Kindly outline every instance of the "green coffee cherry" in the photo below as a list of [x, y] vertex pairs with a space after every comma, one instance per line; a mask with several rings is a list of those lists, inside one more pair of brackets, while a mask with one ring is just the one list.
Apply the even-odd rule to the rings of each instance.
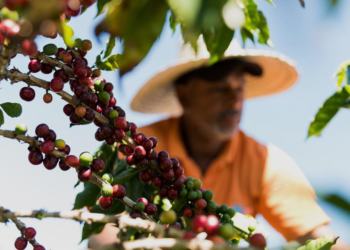
[[74, 40], [74, 47], [78, 48], [82, 47], [81, 46], [82, 39], [78, 38]]
[[207, 204], [207, 208], [206, 208], [209, 213], [211, 214], [215, 214], [216, 212], [217, 206], [216, 202], [212, 201], [209, 201]]
[[186, 182], [191, 181], [193, 181], [193, 178], [191, 177], [187, 177], [186, 180]]
[[255, 225], [249, 225], [248, 228], [249, 231], [252, 232], [256, 229]]
[[205, 192], [204, 190], [203, 197], [207, 202], [208, 202], [212, 200], [213, 196], [213, 192], [210, 190], [206, 190]]
[[186, 187], [188, 190], [192, 190], [194, 186], [194, 183], [191, 181], [187, 181], [186, 183]]
[[197, 199], [201, 199], [203, 196], [202, 192], [201, 191], [197, 189], [198, 190], [194, 190], [197, 192]]
[[202, 183], [200, 179], [195, 179], [193, 180], [194, 186], [195, 189], [199, 189], [202, 185]]
[[118, 111], [114, 110], [113, 110], [111, 112], [110, 110], [109, 117], [110, 119], [114, 119], [118, 117], [119, 116]]
[[179, 193], [180, 197], [186, 197], [188, 193], [187, 189], [186, 188], [182, 188]]
[[27, 131], [27, 126], [24, 124], [18, 124], [15, 129], [15, 133], [18, 135], [25, 135]]
[[86, 167], [89, 167], [90, 164], [93, 160], [93, 156], [88, 152], [84, 152], [80, 155], [79, 160], [79, 165]]
[[101, 190], [101, 195], [106, 198], [110, 197], [111, 195], [112, 197], [113, 192], [113, 188], [110, 184], [107, 184], [103, 185], [103, 186]]
[[111, 183], [112, 184], [114, 179], [112, 174], [108, 173], [105, 173], [102, 177], [103, 180], [109, 182], [107, 183]]
[[228, 209], [227, 214], [232, 218], [233, 218], [236, 212], [235, 211], [233, 208], [229, 208], [231, 209]]
[[126, 134], [124, 135], [131, 136], [131, 131], [128, 131], [124, 133]]
[[135, 210], [140, 211], [140, 212], [144, 211], [145, 207], [145, 205], [141, 202], [139, 202], [135, 204]]
[[224, 205], [221, 205], [219, 209], [219, 213], [223, 214], [227, 213], [228, 209], [228, 206], [226, 204], [222, 204]]
[[12, 21], [16, 22], [19, 18], [18, 12], [9, 10], [8, 8], [4, 7], [2, 7], [1, 10], [1, 19], [3, 20], [7, 19], [11, 19]]
[[104, 83], [103, 79], [99, 78], [94, 82], [94, 87], [96, 91], [103, 91], [105, 83], [104, 85]]
[[219, 235], [223, 237], [224, 239], [228, 240], [232, 237], [234, 236], [234, 230], [232, 226], [230, 224], [226, 223], [222, 225], [219, 228]]
[[225, 222], [229, 222], [231, 218], [228, 214], [223, 214], [222, 218]]
[[187, 197], [189, 200], [193, 200], [197, 198], [197, 192], [195, 191], [190, 191], [187, 196]]
[[54, 55], [56, 54], [58, 49], [56, 45], [54, 44], [48, 44], [44, 46], [43, 49], [44, 54], [49, 55]]
[[238, 237], [234, 237], [231, 241], [231, 243], [236, 245], [239, 244], [240, 240], [240, 238]]
[[108, 92], [104, 91], [102, 91], [98, 93], [98, 98], [103, 102], [108, 102], [110, 100], [110, 96]]
[[177, 217], [175, 211], [171, 210], [167, 211], [163, 211], [160, 216], [160, 222], [163, 224], [171, 224], [175, 222], [176, 222]]

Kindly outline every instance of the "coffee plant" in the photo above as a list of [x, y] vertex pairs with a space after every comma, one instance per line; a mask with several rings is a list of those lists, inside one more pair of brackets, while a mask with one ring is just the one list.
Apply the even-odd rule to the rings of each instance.
[[[170, 156], [166, 151], [157, 151], [158, 140], [154, 137], [138, 132], [136, 124], [127, 120], [125, 111], [117, 105], [117, 101], [113, 94], [114, 85], [102, 77], [102, 71], [119, 69], [121, 75], [131, 70], [145, 57], [162, 30], [166, 15], [170, 11], [170, 24], [174, 29], [177, 23], [181, 26], [184, 40], [194, 45], [199, 35], [203, 35], [211, 55], [211, 64], [219, 59], [232, 39], [237, 24], [222, 13], [233, 10], [241, 12], [240, 30], [244, 41], [248, 38], [266, 44], [270, 43], [266, 19], [253, 0], [235, 1], [185, 1], [159, 0], [125, 1], [91, 0], [6, 0], [1, 2], [0, 45], [0, 79], [8, 80], [12, 83], [22, 82], [27, 85], [20, 90], [19, 99], [29, 102], [36, 98], [35, 87], [47, 90], [42, 98], [45, 103], [51, 103], [55, 94], [68, 103], [63, 107], [63, 111], [72, 126], [94, 124], [97, 128], [95, 134], [88, 137], [104, 143], [95, 153], [83, 152], [79, 155], [70, 155], [70, 146], [47, 124], [38, 124], [34, 135], [28, 136], [26, 124], [20, 124], [11, 130], [0, 130], [0, 135], [5, 138], [15, 139], [28, 144], [28, 161], [34, 165], [43, 165], [48, 171], [58, 167], [63, 171], [76, 172], [78, 184], [84, 184], [84, 190], [78, 194], [72, 211], [50, 212], [42, 210], [13, 212], [4, 207], [0, 207], [0, 222], [12, 221], [20, 231], [13, 244], [17, 250], [26, 249], [29, 241], [34, 250], [50, 249], [50, 246], [42, 246], [34, 238], [38, 232], [20, 221], [19, 217], [47, 218], [54, 217], [83, 221], [82, 240], [102, 231], [106, 223], [114, 223], [120, 230], [118, 236], [120, 243], [110, 249], [167, 248], [207, 249], [238, 249], [237, 244], [244, 239], [254, 248], [262, 249], [266, 247], [266, 234], [253, 217], [240, 214], [225, 204], [217, 204], [213, 201], [214, 193], [202, 187], [201, 180], [186, 176], [179, 160]], [[105, 12], [104, 20], [96, 27], [96, 33], [109, 32], [110, 38], [105, 51], [98, 55], [94, 64], [90, 66], [84, 56], [93, 48], [89, 39], [73, 38], [74, 33], [67, 23], [69, 19], [78, 16], [91, 6], [97, 5], [98, 14]], [[34, 40], [39, 35], [53, 39], [59, 34], [65, 40], [66, 48], [60, 48], [49, 42], [39, 51]], [[18, 103], [1, 103], [0, 125], [4, 124], [3, 112], [12, 117], [20, 116], [22, 109]], [[308, 243], [302, 249], [329, 249], [337, 240], [332, 237], [325, 237]], [[11, 64], [11, 59], [22, 53], [28, 58], [28, 72], [24, 73]], [[124, 42], [122, 54], [111, 55], [117, 36]], [[34, 75], [39, 72], [50, 75], [51, 81], [42, 80]], [[211, 9], [211, 22], [206, 21], [206, 12]], [[193, 8], [193, 12], [186, 11], [189, 7]], [[124, 155], [126, 159], [120, 159], [119, 155]]]

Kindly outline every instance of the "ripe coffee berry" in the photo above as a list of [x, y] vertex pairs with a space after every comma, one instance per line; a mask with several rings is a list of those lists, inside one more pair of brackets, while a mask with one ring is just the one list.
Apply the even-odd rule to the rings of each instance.
[[157, 211], [157, 206], [153, 204], [150, 203], [146, 205], [145, 208], [144, 212], [145, 212], [149, 215], [154, 215]]
[[194, 214], [194, 212], [192, 208], [188, 207], [186, 207], [183, 211], [184, 216], [188, 218], [192, 218]]
[[157, 158], [157, 152], [153, 149], [151, 149], [147, 154], [147, 159], [151, 161], [152, 160], [156, 160]]
[[160, 160], [160, 164], [163, 170], [165, 171], [169, 171], [172, 167], [173, 166], [172, 161], [168, 158], [163, 158]]
[[184, 181], [182, 179], [178, 178], [176, 178], [173, 182], [173, 187], [177, 190], [179, 190], [183, 188], [184, 186]]
[[130, 217], [134, 219], [138, 218], [142, 218], [142, 213], [140, 211], [132, 210], [129, 215], [130, 215]]
[[32, 88], [28, 87], [23, 87], [20, 91], [20, 96], [22, 100], [27, 101], [32, 101], [35, 97], [35, 92]]
[[71, 123], [75, 124], [79, 124], [82, 120], [82, 117], [78, 116], [74, 111], [70, 116], [70, 118], [69, 118], [71, 122]]
[[51, 94], [50, 93], [46, 93], [45, 95], [44, 93], [43, 100], [45, 103], [51, 103], [53, 98]]
[[69, 116], [74, 112], [75, 108], [70, 104], [66, 104], [63, 108], [63, 112], [68, 116]]
[[86, 67], [82, 66], [78, 66], [74, 68], [74, 73], [77, 77], [81, 78], [79, 77], [86, 77], [87, 75], [87, 71]]
[[58, 92], [62, 91], [64, 87], [64, 83], [62, 79], [58, 77], [55, 77], [51, 80], [50, 85], [50, 89], [54, 92]]
[[153, 142], [151, 140], [147, 139], [145, 139], [142, 144], [146, 151], [150, 151], [153, 147]]
[[180, 164], [178, 159], [176, 158], [172, 158], [170, 159], [172, 162], [173, 167], [178, 167]]
[[135, 164], [137, 160], [137, 158], [133, 153], [129, 155], [126, 157], [126, 163], [130, 166]]
[[112, 145], [116, 142], [114, 138], [111, 136], [106, 138], [105, 139], [105, 143], [108, 145]]
[[136, 164], [135, 163], [136, 167], [141, 168], [147, 167], [149, 163], [147, 159], [145, 158], [141, 158], [143, 159], [137, 159]]
[[153, 149], [154, 148], [157, 146], [158, 142], [158, 140], [154, 137], [149, 137], [148, 139], [152, 141], [153, 145]]
[[145, 198], [142, 197], [136, 200], [138, 201], [135, 202], [140, 202], [144, 204], [146, 206], [148, 204], [148, 200]]
[[86, 108], [82, 106], [80, 106], [75, 109], [75, 113], [80, 117], [84, 117], [86, 113]]
[[181, 230], [181, 224], [178, 222], [176, 222], [172, 224], [169, 226], [178, 230]]
[[140, 171], [139, 177], [140, 181], [144, 183], [147, 183], [152, 180], [152, 175], [150, 171], [151, 170], [145, 170], [141, 172]]
[[30, 239], [34, 238], [36, 234], [36, 230], [33, 228], [31, 227], [29, 227], [25, 229], [24, 234], [24, 235], [26, 239]]
[[41, 64], [41, 72], [45, 74], [49, 74], [52, 73], [52, 68], [50, 64], [42, 63]]
[[131, 134], [132, 134], [136, 133], [137, 127], [135, 123], [130, 122], [130, 128]]
[[114, 136], [116, 140], [120, 141], [124, 138], [125, 134], [125, 132], [121, 129], [116, 128], [115, 130], [114, 128]]
[[102, 196], [99, 199], [99, 205], [101, 209], [106, 210], [110, 209], [112, 207], [113, 203], [113, 198], [111, 197], [106, 198]]
[[167, 197], [168, 193], [168, 189], [167, 188], [163, 186], [164, 187], [160, 187], [158, 191], [159, 196], [163, 198]]
[[137, 146], [134, 151], [136, 152], [134, 152], [136, 156], [137, 157], [140, 159], [144, 158], [146, 155], [146, 151], [143, 146]]
[[152, 178], [152, 182], [155, 187], [160, 187], [162, 186], [164, 182], [164, 178], [162, 176], [158, 175], [157, 175]]
[[185, 240], [190, 240], [196, 238], [197, 235], [193, 232], [192, 231], [188, 231], [183, 235], [182, 239]]
[[31, 72], [36, 73], [40, 71], [42, 67], [42, 66], [39, 60], [35, 59], [32, 59], [29, 64], [28, 67], [28, 68]]
[[110, 126], [106, 125], [102, 125], [99, 130], [101, 134], [105, 136], [106, 137], [112, 136], [114, 131], [113, 130]]
[[80, 167], [78, 173], [78, 179], [83, 182], [85, 182], [89, 181], [92, 173], [91, 169], [86, 167]]
[[206, 200], [202, 199], [198, 199], [197, 201], [196, 199], [195, 206], [197, 209], [202, 209], [206, 208], [207, 204]]
[[216, 234], [219, 228], [219, 223], [220, 225], [219, 219], [214, 215], [209, 215], [207, 218], [207, 219], [204, 226], [205, 226], [205, 231], [208, 235], [212, 235]]
[[174, 177], [175, 176], [173, 170], [171, 169], [165, 172], [163, 172], [163, 176], [165, 180], [172, 180]]
[[182, 174], [183, 176], [184, 170], [185, 169], [181, 166], [176, 166], [175, 168], [174, 166], [174, 170], [173, 168], [175, 176], [180, 177]]
[[169, 188], [168, 191], [168, 198], [172, 200], [176, 198], [178, 196], [178, 192], [177, 190], [173, 188]]
[[266, 246], [266, 241], [265, 237], [261, 234], [260, 233], [256, 233], [249, 237], [249, 243], [253, 246], [257, 248], [259, 248], [264, 249]]
[[123, 129], [127, 128], [128, 124], [127, 126], [127, 122], [125, 118], [123, 117], [118, 117], [114, 120], [114, 124], [116, 128]]
[[160, 161], [165, 158], [169, 158], [169, 156], [168, 152], [164, 151], [160, 151], [158, 154], [158, 160]]
[[48, 141], [43, 142], [40, 146], [40, 149], [42, 153], [46, 154], [50, 154], [54, 151], [55, 147], [55, 146], [53, 142], [48, 140]]
[[45, 248], [41, 245], [38, 245], [34, 246], [33, 250], [45, 250]]
[[50, 128], [49, 133], [48, 135], [44, 137], [44, 140], [47, 141], [49, 140], [54, 142], [56, 139], [56, 133], [52, 130]]
[[126, 190], [125, 187], [119, 184], [117, 184], [113, 186], [113, 198], [118, 199], [122, 199], [124, 198], [126, 194]]
[[68, 75], [65, 71], [61, 69], [62, 70], [59, 70], [55, 71], [54, 75], [55, 79], [56, 77], [61, 79], [64, 82], [62, 83], [67, 83], [69, 80], [70, 79]]
[[111, 83], [105, 83], [104, 85], [104, 89], [103, 90], [107, 92], [112, 92], [114, 88], [113, 84]]
[[86, 113], [83, 118], [85, 118], [83, 119], [89, 122], [93, 121], [95, 117], [95, 112], [90, 108], [86, 108]]
[[36, 150], [34, 151], [30, 151], [29, 156], [28, 154], [28, 159], [30, 163], [34, 165], [38, 165], [42, 163], [43, 161], [43, 156], [41, 152], [42, 151]]
[[66, 171], [70, 169], [70, 167], [66, 164], [64, 160], [60, 160], [59, 162], [59, 166], [62, 171]]
[[68, 166], [73, 167], [77, 167], [79, 164], [79, 158], [73, 155], [69, 155], [65, 158], [65, 162]]
[[58, 160], [55, 156], [51, 155], [47, 155], [43, 161], [43, 164], [46, 169], [51, 170], [53, 169], [57, 166]]
[[195, 217], [194, 217], [192, 221], [191, 222], [191, 227], [193, 231], [198, 232], [203, 232], [205, 227], [205, 225], [207, 221], [207, 219], [205, 215], [200, 215]]
[[104, 170], [105, 166], [104, 161], [102, 159], [97, 158], [93, 159], [93, 160], [91, 164], [91, 167], [92, 171], [96, 172], [97, 173], [102, 172]]
[[104, 141], [105, 137], [105, 136], [102, 135], [99, 131], [98, 129], [95, 133], [95, 139], [98, 141]]
[[72, 61], [72, 57], [70, 53], [66, 51], [61, 51], [58, 56], [58, 60], [59, 58], [62, 62], [66, 63], [70, 63]]
[[86, 52], [87, 51], [91, 50], [92, 48], [92, 44], [90, 40], [86, 39], [82, 41], [81, 44], [81, 50]]
[[14, 244], [16, 249], [19, 250], [24, 250], [26, 247], [28, 242], [25, 238], [19, 237], [18, 237], [15, 242], [15, 244]]

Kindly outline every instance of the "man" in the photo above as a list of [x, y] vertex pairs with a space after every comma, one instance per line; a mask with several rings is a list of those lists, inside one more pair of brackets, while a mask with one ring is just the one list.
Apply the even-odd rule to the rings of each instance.
[[[233, 41], [222, 60], [211, 66], [205, 66], [210, 56], [203, 45], [199, 42], [199, 50], [196, 55], [186, 46], [180, 54], [181, 58], [176, 64], [162, 71], [148, 81], [133, 99], [131, 106], [136, 111], [147, 113], [169, 113], [175, 116], [139, 129], [148, 136], [155, 136], [158, 140], [157, 150], [167, 150], [170, 156], [178, 158], [185, 171], [185, 175], [202, 179], [203, 187], [214, 191], [214, 199], [218, 204], [239, 205], [243, 207], [245, 212], [254, 215], [261, 213], [271, 225], [289, 241], [296, 240], [303, 244], [307, 240], [321, 237], [325, 235], [333, 235], [327, 226], [330, 220], [315, 201], [314, 191], [294, 161], [277, 147], [263, 145], [248, 136], [239, 129], [244, 99], [277, 93], [289, 88], [296, 82], [298, 74], [292, 61], [281, 54], [259, 51], [252, 51], [237, 49]], [[99, 238], [102, 242], [112, 234], [112, 230], [106, 229]], [[339, 241], [334, 249], [348, 249], [345, 243]]]

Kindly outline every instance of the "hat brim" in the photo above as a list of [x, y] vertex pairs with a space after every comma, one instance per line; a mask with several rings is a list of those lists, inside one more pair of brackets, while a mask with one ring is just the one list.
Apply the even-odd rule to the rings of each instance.
[[[245, 50], [239, 54], [222, 57], [222, 60], [240, 57], [246, 61], [260, 66], [263, 73], [259, 76], [253, 76], [258, 74], [245, 74], [246, 86], [246, 90], [245, 95], [246, 99], [275, 94], [284, 91], [294, 85], [298, 78], [298, 72], [296, 68], [296, 63], [292, 60], [281, 54], [276, 52], [257, 50]], [[168, 113], [174, 115], [182, 114], [182, 108], [176, 96], [174, 84], [174, 80], [185, 73], [200, 67], [205, 66], [208, 62], [210, 58], [204, 58], [194, 61], [178, 61], [155, 75], [140, 89], [131, 102], [131, 109], [138, 112], [145, 113]]]

